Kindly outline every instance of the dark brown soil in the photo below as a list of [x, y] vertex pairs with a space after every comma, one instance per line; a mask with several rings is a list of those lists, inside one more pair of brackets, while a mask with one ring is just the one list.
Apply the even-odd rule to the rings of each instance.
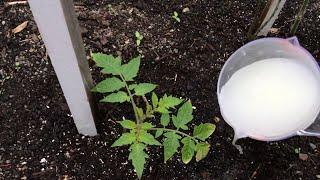
[[[159, 94], [167, 93], [191, 99], [195, 107], [196, 124], [209, 121], [217, 124], [217, 130], [209, 141], [213, 148], [206, 159], [198, 163], [192, 162], [186, 166], [176, 157], [166, 164], [163, 163], [162, 148], [149, 148], [150, 159], [144, 172], [145, 179], [316, 179], [320, 174], [320, 140], [312, 137], [296, 137], [276, 142], [261, 142], [249, 139], [239, 140], [245, 152], [241, 156], [231, 143], [233, 130], [222, 120], [215, 123], [214, 119], [221, 119], [215, 91], [218, 75], [224, 63], [233, 52], [247, 42], [246, 33], [254, 16], [255, 0], [232, 1], [194, 0], [178, 1], [149, 1], [145, 0], [131, 1], [84, 0], [76, 2], [76, 7], [88, 56], [90, 51], [117, 54], [127, 60], [141, 53], [143, 57], [139, 80], [153, 82], [160, 85], [158, 89]], [[0, 179], [134, 179], [135, 175], [132, 166], [127, 160], [128, 150], [124, 148], [110, 148], [110, 146], [122, 130], [115, 122], [123, 117], [131, 117], [130, 105], [115, 106], [99, 104], [98, 109], [102, 118], [98, 123], [99, 135], [95, 137], [87, 137], [78, 135], [57, 79], [29, 8], [26, 4], [7, 7], [0, 1], [0, 147]], [[320, 60], [320, 3], [316, 0], [312, 0], [297, 35], [301, 42], [316, 58]], [[277, 31], [269, 36], [288, 37], [289, 28], [297, 11], [299, 1], [288, 1], [275, 26]], [[20, 33], [12, 34], [10, 30], [28, 19], [28, 26]], [[134, 31], [139, 31], [144, 37], [140, 48], [136, 48], [134, 38]], [[90, 60], [93, 77], [96, 82], [104, 78]], [[178, 11], [182, 23], [177, 23], [171, 17], [173, 11]], [[298, 151], [309, 156], [306, 160], [299, 159]], [[185, 8], [189, 8], [190, 12], [181, 12]]]

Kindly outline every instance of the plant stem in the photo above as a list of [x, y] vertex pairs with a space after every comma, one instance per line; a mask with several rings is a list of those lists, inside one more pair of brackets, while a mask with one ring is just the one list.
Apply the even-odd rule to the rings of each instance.
[[281, 2], [281, 0], [278, 0], [278, 2], [274, 10], [268, 20], [262, 24], [258, 30], [254, 33], [253, 37], [256, 37], [261, 30], [270, 22], [275, 15], [277, 11], [279, 8], [279, 6]]
[[184, 136], [188, 137], [192, 139], [196, 142], [198, 143], [198, 140], [196, 138], [185, 133], [177, 130], [164, 128], [151, 128], [148, 130], [160, 130], [174, 132]]
[[257, 0], [257, 7], [255, 11], [256, 11], [254, 20], [250, 26], [250, 27], [247, 33], [247, 37], [252, 40], [253, 39], [257, 38], [253, 36], [255, 35], [255, 33], [261, 25], [264, 19], [267, 14], [268, 10], [270, 7], [272, 3], [272, 0], [269, 0], [266, 4], [264, 8], [264, 2], [261, 1], [263, 0], [259, 0], [258, 2]]
[[140, 119], [136, 110], [136, 106], [137, 107], [134, 101], [133, 96], [130, 90], [129, 89], [128, 85], [125, 80], [122, 74], [120, 74], [120, 76], [122, 80], [125, 84], [125, 87], [129, 95], [130, 99], [134, 112], [136, 120], [136, 121], [138, 125], [142, 123], [141, 122]]
[[150, 105], [146, 97], [144, 96], [142, 96], [143, 99], [147, 106]]
[[304, 0], [303, 3], [300, 8], [298, 14], [295, 19], [295, 20], [292, 26], [291, 27], [290, 32], [293, 36], [295, 34], [300, 23], [306, 11], [306, 9], [309, 3], [309, 0]]

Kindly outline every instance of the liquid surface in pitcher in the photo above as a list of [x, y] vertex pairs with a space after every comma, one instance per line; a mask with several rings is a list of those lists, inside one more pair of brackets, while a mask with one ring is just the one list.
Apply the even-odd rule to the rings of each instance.
[[264, 140], [264, 138], [281, 137], [289, 136], [301, 129], [307, 128], [315, 119], [320, 110], [320, 83], [312, 72], [302, 63], [297, 60], [278, 58], [272, 58], [259, 61], [244, 67], [235, 72], [222, 88], [220, 95], [220, 103], [223, 115], [226, 121], [237, 131], [241, 131], [240, 133], [253, 138]]

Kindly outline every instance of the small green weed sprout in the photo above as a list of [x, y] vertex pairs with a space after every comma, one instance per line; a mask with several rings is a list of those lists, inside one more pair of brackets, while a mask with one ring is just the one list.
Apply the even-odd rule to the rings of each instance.
[[135, 33], [136, 41], [136, 45], [139, 46], [140, 46], [141, 42], [143, 38], [143, 37], [137, 30]]
[[181, 21], [179, 17], [179, 15], [175, 10], [172, 16], [172, 18], [176, 20], [176, 21], [180, 23]]
[[21, 68], [20, 65], [20, 63], [19, 62], [15, 62], [15, 69], [18, 70]]
[[[112, 145], [112, 147], [123, 146], [128, 145], [130, 153], [128, 159], [131, 160], [133, 166], [139, 179], [141, 179], [148, 156], [145, 150], [147, 146], [163, 146], [164, 150], [164, 162], [168, 161], [173, 155], [177, 153], [180, 146], [182, 145], [181, 151], [182, 160], [185, 164], [189, 163], [194, 155], [197, 162], [206, 157], [210, 148], [210, 144], [206, 142], [207, 138], [215, 131], [215, 125], [210, 123], [204, 123], [194, 126], [192, 135], [183, 131], [190, 131], [188, 125], [193, 119], [193, 108], [190, 100], [183, 100], [170, 95], [166, 95], [159, 97], [154, 91], [157, 85], [150, 83], [139, 83], [134, 80], [138, 73], [140, 64], [140, 57], [133, 58], [126, 64], [122, 64], [122, 58], [98, 53], [93, 53], [92, 57], [98, 67], [102, 68], [102, 73], [110, 76], [98, 84], [91, 90], [94, 92], [102, 93], [106, 96], [99, 102], [112, 103], [122, 103], [126, 102], [131, 103], [136, 120], [125, 119], [117, 122], [126, 130]], [[138, 98], [143, 99], [144, 105], [137, 105], [136, 100]], [[155, 125], [160, 123], [160, 128]], [[162, 141], [156, 140], [162, 137]], [[159, 123], [155, 122], [158, 118]], [[147, 97], [152, 99], [148, 101]]]

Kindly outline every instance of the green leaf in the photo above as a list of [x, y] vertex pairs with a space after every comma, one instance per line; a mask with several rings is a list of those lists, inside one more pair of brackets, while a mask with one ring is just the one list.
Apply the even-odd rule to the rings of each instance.
[[183, 130], [188, 130], [189, 129], [187, 125], [181, 125], [180, 129], [181, 128]]
[[181, 99], [171, 96], [164, 95], [159, 101], [158, 105], [159, 107], [157, 108], [162, 110], [165, 109], [173, 108], [181, 103], [182, 101]]
[[144, 122], [143, 124], [142, 122], [141, 129], [148, 130], [151, 128], [155, 127], [155, 126], [148, 122]]
[[158, 146], [162, 144], [156, 140], [153, 135], [144, 131], [143, 130], [140, 134], [139, 138], [140, 142], [142, 142], [149, 145], [158, 145]]
[[128, 63], [121, 66], [121, 72], [124, 77], [125, 80], [128, 81], [132, 81], [134, 77], [136, 77], [139, 70], [140, 62], [140, 56], [139, 56], [135, 58], [134, 58]]
[[178, 22], [180, 22], [181, 21], [179, 17], [178, 18], [178, 14], [175, 10], [172, 16], [172, 18], [173, 18]]
[[142, 96], [154, 90], [157, 86], [157, 85], [149, 83], [141, 83], [137, 85], [134, 90], [135, 90], [135, 95], [140, 96]]
[[111, 55], [108, 55], [100, 53], [92, 53], [92, 57], [98, 67], [100, 67], [105, 68], [101, 71], [104, 73], [108, 74], [119, 75], [121, 70], [121, 59], [120, 57], [116, 57], [116, 58]]
[[132, 84], [128, 86], [129, 90], [133, 90], [137, 85], [138, 84]]
[[203, 141], [205, 141], [215, 130], [215, 125], [210, 123], [208, 123], [202, 124], [202, 123], [199, 125], [194, 127], [193, 136]]
[[131, 145], [129, 151], [130, 149], [129, 160], [133, 161], [132, 162], [132, 166], [133, 165], [136, 171], [138, 178], [141, 179], [143, 173], [144, 167], [144, 166], [146, 163], [146, 158], [148, 158], [148, 155], [145, 153], [144, 148], [145, 150], [145, 145], [141, 143], [135, 143]]
[[168, 132], [163, 135], [167, 138], [165, 138], [163, 143], [164, 149], [164, 162], [165, 162], [171, 158], [177, 151], [180, 146], [179, 140], [182, 137], [173, 132]]
[[141, 40], [143, 37], [138, 31], [135, 31], [135, 34], [136, 38]]
[[102, 102], [107, 102], [114, 103], [118, 102], [121, 103], [127, 101], [131, 100], [130, 99], [130, 98], [127, 94], [126, 92], [120, 91], [116, 93], [113, 93], [105, 97], [101, 100], [99, 101]]
[[161, 117], [160, 122], [162, 126], [167, 126], [169, 124], [170, 120], [170, 115], [168, 114], [162, 114]]
[[160, 137], [163, 133], [163, 130], [158, 129], [156, 132], [155, 137], [156, 138]]
[[141, 42], [141, 39], [137, 39], [136, 42], [137, 46], [140, 46]]
[[136, 137], [134, 133], [123, 133], [112, 145], [111, 147], [122, 146], [126, 145], [131, 144], [136, 140]]
[[199, 142], [196, 146], [196, 148], [195, 148], [197, 153], [196, 154], [196, 161], [198, 162], [207, 156], [208, 153], [210, 149], [210, 144], [202, 142], [200, 144]]
[[123, 82], [119, 79], [115, 77], [111, 77], [113, 78], [108, 78], [102, 81], [95, 86], [92, 90], [94, 92], [104, 93], [117, 91], [118, 90], [124, 87], [125, 87], [125, 83]]
[[141, 42], [141, 41], [143, 38], [143, 36], [137, 31], [135, 32], [136, 42], [137, 46], [140, 46]]
[[152, 104], [154, 109], [157, 108], [158, 104], [158, 99], [157, 95], [153, 92], [152, 95]]
[[170, 112], [167, 108], [163, 107], [160, 107], [156, 108], [155, 112], [156, 111], [163, 114], [169, 114]]
[[191, 102], [190, 100], [186, 102], [179, 108], [177, 116], [173, 121], [174, 126], [178, 129], [182, 127], [181, 126], [185, 125], [193, 119], [192, 111], [193, 111]]
[[124, 128], [129, 129], [135, 129], [136, 127], [136, 123], [130, 120], [122, 120], [124, 121], [119, 121], [120, 125]]
[[187, 164], [191, 161], [195, 151], [196, 147], [195, 143], [190, 137], [186, 137], [184, 138], [183, 138], [181, 142], [184, 144], [184, 145], [181, 151], [182, 155], [182, 161], [186, 164]]

